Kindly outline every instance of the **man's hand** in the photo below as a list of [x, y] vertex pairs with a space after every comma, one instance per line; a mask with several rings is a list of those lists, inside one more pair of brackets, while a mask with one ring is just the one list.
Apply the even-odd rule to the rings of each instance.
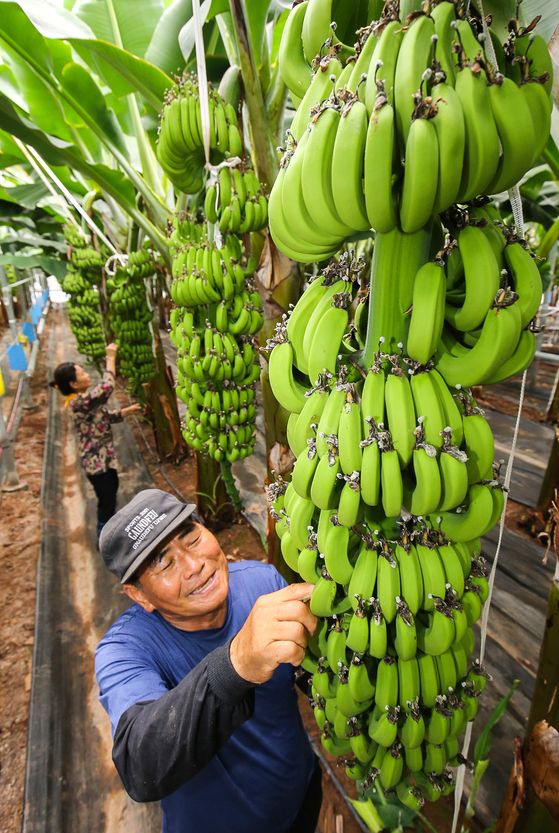
[[142, 406], [138, 402], [133, 404], [125, 407], [121, 409], [121, 413], [123, 417], [139, 412], [143, 410]]
[[317, 620], [305, 602], [310, 596], [314, 585], [306, 583], [294, 584], [272, 593], [261, 596], [254, 605], [244, 625], [232, 641], [230, 648], [231, 661], [238, 674], [244, 679], [256, 684], [261, 684], [270, 679], [278, 665], [286, 662], [298, 667], [302, 661], [309, 638], [316, 630]]

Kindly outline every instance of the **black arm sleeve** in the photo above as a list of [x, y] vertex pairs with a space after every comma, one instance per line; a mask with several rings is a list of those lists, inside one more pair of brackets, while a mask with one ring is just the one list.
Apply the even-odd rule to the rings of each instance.
[[254, 686], [236, 674], [229, 657], [229, 642], [209, 654], [173, 689], [155, 701], [134, 704], [123, 713], [116, 728], [113, 746], [113, 760], [128, 794], [135, 800], [140, 802], [159, 800], [170, 794], [205, 766], [235, 730], [252, 715], [254, 707]]

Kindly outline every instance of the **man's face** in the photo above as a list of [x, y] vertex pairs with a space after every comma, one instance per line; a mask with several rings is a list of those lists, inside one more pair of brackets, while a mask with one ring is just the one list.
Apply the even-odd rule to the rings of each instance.
[[125, 593], [150, 613], [156, 610], [168, 621], [181, 630], [200, 630], [223, 626], [227, 612], [228, 570], [226, 558], [215, 536], [199, 523], [187, 532], [180, 532], [163, 547], [156, 558], [140, 571], [138, 585], [124, 584]]

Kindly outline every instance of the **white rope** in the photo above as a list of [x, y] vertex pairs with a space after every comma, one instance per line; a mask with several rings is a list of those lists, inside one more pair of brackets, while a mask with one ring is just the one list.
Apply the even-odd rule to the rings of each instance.
[[115, 275], [117, 270], [119, 266], [126, 267], [128, 263], [128, 255], [126, 254], [115, 253], [108, 258], [105, 263], [104, 268], [105, 272], [111, 277]]
[[112, 242], [107, 238], [103, 232], [91, 218], [72, 194], [64, 185], [43, 158], [37, 152], [32, 146], [27, 146], [27, 149], [37, 162], [47, 173], [50, 178], [56, 185], [69, 203], [75, 208], [90, 228], [114, 254], [118, 254], [118, 251]]
[[518, 236], [524, 237], [523, 227], [524, 228], [522, 203], [518, 185], [516, 185], [508, 191], [508, 194], [511, 205], [515, 225]]
[[193, 0], [192, 4], [194, 25], [196, 56], [198, 81], [201, 115], [202, 137], [203, 141], [206, 164], [209, 165], [210, 159], [210, 119], [207, 76], [203, 37], [203, 22], [200, 10], [199, 0]]
[[[49, 179], [37, 163], [30, 153], [28, 148], [17, 136], [12, 136], [13, 140], [24, 155], [35, 172], [47, 189], [58, 201], [61, 196], [56, 190]], [[76, 227], [80, 229], [80, 226], [70, 210], [68, 204], [62, 200], [62, 203], [67, 210], [65, 213], [66, 219]]]
[[482, 0], [478, 0], [479, 12], [481, 16], [484, 39], [484, 43], [483, 44], [485, 52], [489, 59], [495, 70], [498, 71], [498, 63], [494, 47], [489, 30], [484, 12]]
[[[519, 397], [517, 414], [509, 458], [504, 479], [504, 502], [499, 524], [499, 532], [497, 545], [488, 581], [488, 597], [483, 609], [480, 631], [481, 636], [480, 645], [479, 662], [482, 663], [485, 653], [488, 623], [494, 585], [505, 525], [508, 496], [512, 474], [524, 399], [527, 374], [525, 369], [522, 379], [521, 388]], [[454, 810], [451, 833], [456, 833], [464, 787], [465, 773], [466, 767], [464, 763], [457, 769], [454, 799]], [[523, 237], [523, 218], [522, 205], [518, 185], [508, 191], [517, 233]], [[478, 5], [482, 21], [484, 36], [484, 47], [487, 55], [495, 70], [498, 70], [497, 59], [485, 17], [482, 0], [479, 0]], [[472, 735], [473, 722], [469, 721], [467, 725], [462, 748], [462, 756], [466, 759], [468, 754]]]
[[[490, 34], [483, 7], [483, 0], [478, 0], [478, 6], [481, 17], [484, 37], [484, 49], [495, 73], [499, 71], [498, 63], [493, 43]], [[519, 189], [516, 184], [513, 188], [509, 189], [508, 194], [511, 205], [514, 220], [518, 235], [523, 235], [523, 217], [522, 204]]]

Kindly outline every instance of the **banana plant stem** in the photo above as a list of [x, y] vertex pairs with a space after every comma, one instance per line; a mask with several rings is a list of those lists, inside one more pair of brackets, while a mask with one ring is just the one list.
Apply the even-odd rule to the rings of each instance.
[[244, 88], [244, 94], [249, 116], [249, 126], [253, 156], [257, 175], [261, 183], [269, 190], [273, 184], [278, 168], [278, 164], [273, 147], [267, 121], [263, 116], [266, 111], [262, 87], [256, 70], [256, 66], [250, 45], [242, 0], [229, 0], [229, 4], [236, 37], [240, 65]]
[[557, 218], [553, 224], [545, 233], [537, 250], [537, 256], [547, 259], [551, 250], [559, 237], [559, 218]]
[[412, 234], [407, 234], [396, 228], [390, 232], [376, 235], [374, 247], [370, 281], [369, 304], [366, 341], [361, 363], [365, 370], [370, 368], [375, 354], [382, 343], [382, 351], [394, 353], [399, 351], [398, 344], [405, 345], [408, 326], [408, 311], [411, 305], [414, 279], [419, 267], [428, 260], [432, 228], [430, 223], [421, 230]]

